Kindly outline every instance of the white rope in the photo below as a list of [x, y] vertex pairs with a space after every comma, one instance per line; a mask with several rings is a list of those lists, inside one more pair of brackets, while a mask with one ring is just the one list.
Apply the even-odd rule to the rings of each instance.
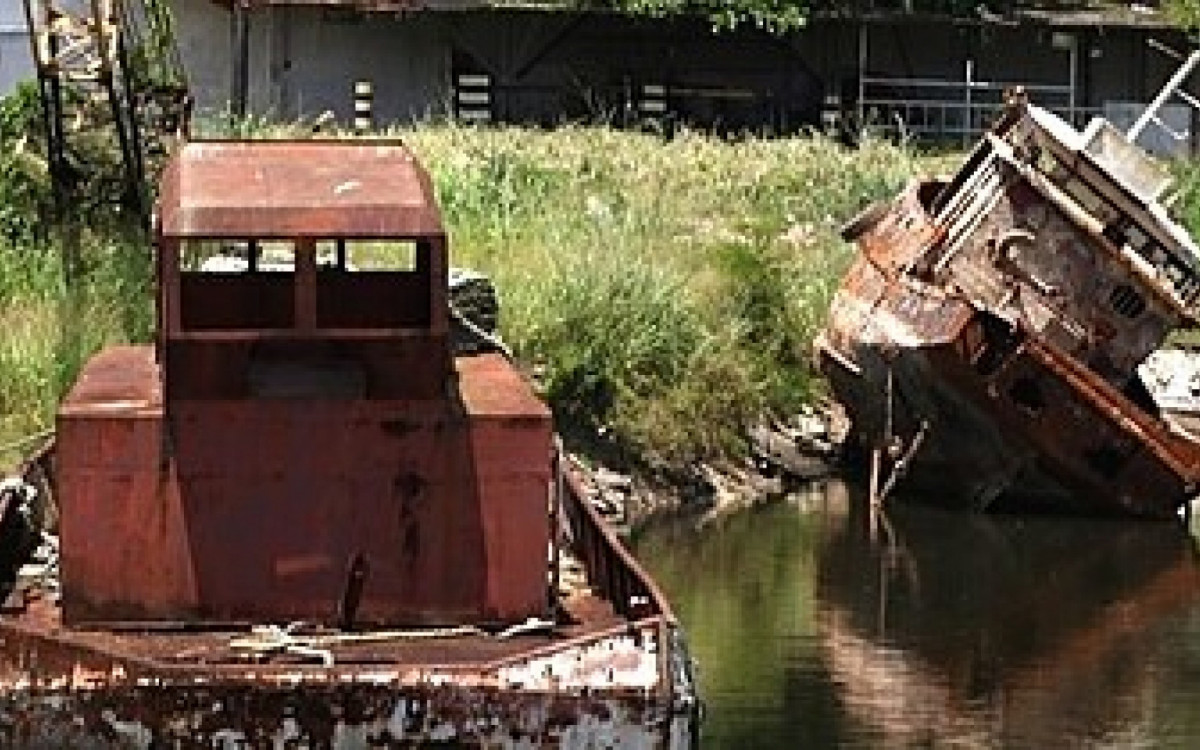
[[[320, 660], [325, 667], [332, 667], [336, 661], [331, 648], [336, 646], [395, 641], [435, 639], [471, 636], [488, 636], [487, 632], [473, 625], [415, 630], [386, 630], [356, 633], [297, 634], [298, 630], [305, 626], [304, 622], [294, 622], [282, 627], [272, 624], [253, 626], [249, 634], [235, 637], [228, 644], [231, 649], [262, 657], [280, 653]], [[495, 634], [496, 639], [505, 639], [528, 633], [550, 631], [553, 627], [553, 622], [532, 617]]]

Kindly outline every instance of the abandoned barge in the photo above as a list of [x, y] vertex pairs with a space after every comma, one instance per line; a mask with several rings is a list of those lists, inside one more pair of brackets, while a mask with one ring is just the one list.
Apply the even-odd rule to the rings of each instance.
[[[485, 345], [454, 345], [457, 318], [447, 296], [447, 242], [428, 175], [398, 141], [188, 142], [172, 157], [162, 180], [156, 224], [157, 335], [152, 345], [110, 347], [89, 360], [59, 410], [54, 445], [28, 461], [20, 479], [0, 484], [0, 525], [8, 599], [0, 616], [0, 745], [26, 747], [375, 747], [431, 741], [485, 746], [686, 747], [693, 743], [696, 702], [688, 660], [674, 616], [658, 588], [591, 507], [579, 479], [554, 443], [549, 411], [508, 359]], [[56, 535], [43, 531], [48, 516], [57, 516]]]
[[1200, 443], [1166, 419], [1138, 373], [1138, 367], [1177, 326], [1195, 324], [1200, 286], [1200, 251], [1184, 229], [1170, 218], [1161, 201], [1170, 183], [1165, 171], [1110, 123], [1097, 118], [1082, 132], [1014, 92], [1000, 118], [950, 180], [915, 180], [891, 202], [870, 207], [842, 230], [859, 251], [834, 298], [826, 327], [816, 342], [820, 366], [852, 420], [854, 440], [871, 462], [872, 497], [876, 502], [896, 488], [944, 504], [980, 509], [1006, 507], [1061, 512], [1173, 517], [1200, 489]]

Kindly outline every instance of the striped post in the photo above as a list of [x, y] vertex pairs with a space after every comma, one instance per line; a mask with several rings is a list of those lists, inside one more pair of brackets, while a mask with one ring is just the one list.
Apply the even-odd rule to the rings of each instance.
[[491, 77], [485, 73], [461, 73], [456, 76], [455, 83], [455, 114], [458, 119], [466, 122], [479, 123], [491, 122], [492, 116]]
[[373, 86], [370, 80], [359, 80], [354, 83], [354, 112], [353, 129], [358, 134], [364, 134], [374, 129], [373, 116]]
[[668, 114], [667, 87], [662, 84], [645, 84], [641, 86], [638, 107], [639, 114], [645, 119], [660, 120]]

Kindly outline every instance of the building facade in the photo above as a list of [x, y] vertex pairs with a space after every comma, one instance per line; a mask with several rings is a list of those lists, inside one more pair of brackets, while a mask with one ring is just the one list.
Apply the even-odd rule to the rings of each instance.
[[[1187, 40], [1155, 13], [1128, 11], [1039, 13], [1032, 11], [964, 19], [890, 12], [846, 18], [816, 16], [805, 29], [780, 37], [751, 28], [715, 33], [704, 19], [641, 19], [613, 14], [526, 10], [488, 10], [445, 2], [409, 12], [357, 10], [358, 3], [307, 5], [267, 1], [245, 10], [210, 0], [174, 0], [183, 55], [201, 113], [216, 114], [231, 108], [284, 119], [330, 116], [348, 124], [353, 116], [355, 84], [368, 83], [377, 124], [453, 115], [466, 119], [549, 124], [570, 119], [626, 123], [631, 119], [677, 120], [726, 131], [875, 127], [915, 137], [970, 142], [985, 125], [1008, 87], [1023, 86], [1033, 99], [1078, 122], [1102, 113], [1120, 124], [1131, 121], [1178, 64], [1162, 48], [1184, 49]], [[1175, 151], [1190, 145], [1192, 113], [1182, 105], [1172, 105], [1163, 114], [1172, 132], [1147, 133], [1156, 150]]]
[[15, 0], [0, 3], [0, 95], [9, 93], [22, 81], [30, 78], [34, 75], [31, 51], [23, 5]]
[[[1163, 48], [1185, 49], [1188, 41], [1154, 12], [1125, 10], [1042, 13], [1025, 11], [965, 18], [876, 11], [851, 18], [817, 16], [803, 29], [781, 37], [748, 28], [716, 33], [700, 18], [648, 19], [593, 12], [485, 9], [474, 0], [435, 0], [416, 12], [388, 0], [307, 3], [296, 0], [171, 0], [179, 47], [200, 117], [218, 118], [232, 111], [283, 120], [330, 118], [348, 125], [366, 98], [376, 125], [453, 116], [464, 120], [552, 124], [569, 121], [689, 123], [723, 131], [791, 132], [808, 128], [855, 132], [864, 126], [914, 138], [969, 143], [984, 128], [1007, 88], [1022, 85], [1036, 101], [1079, 123], [1099, 113], [1121, 126], [1130, 123], [1177, 66]], [[0, 3], [0, 92], [33, 74], [21, 2]], [[1148, 130], [1145, 143], [1161, 153], [1193, 149], [1193, 112], [1180, 102], [1162, 111], [1167, 127]]]

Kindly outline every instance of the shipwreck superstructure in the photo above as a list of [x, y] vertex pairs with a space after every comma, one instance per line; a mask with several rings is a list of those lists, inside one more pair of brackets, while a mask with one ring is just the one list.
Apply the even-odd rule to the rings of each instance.
[[1184, 229], [1169, 217], [1162, 201], [1170, 181], [1164, 170], [1110, 123], [1098, 118], [1081, 132], [1016, 93], [1000, 119], [950, 180], [918, 180], [888, 204], [870, 207], [843, 230], [860, 251], [834, 299], [827, 327], [817, 343], [822, 369], [853, 419], [855, 437], [871, 458], [876, 497], [898, 487], [920, 491], [937, 501], [983, 509], [999, 502], [1057, 511], [1170, 516], [1195, 494], [1200, 482], [1200, 445], [1165, 420], [1137, 370], [1174, 328], [1195, 322], [1200, 291], [1200, 251]]

